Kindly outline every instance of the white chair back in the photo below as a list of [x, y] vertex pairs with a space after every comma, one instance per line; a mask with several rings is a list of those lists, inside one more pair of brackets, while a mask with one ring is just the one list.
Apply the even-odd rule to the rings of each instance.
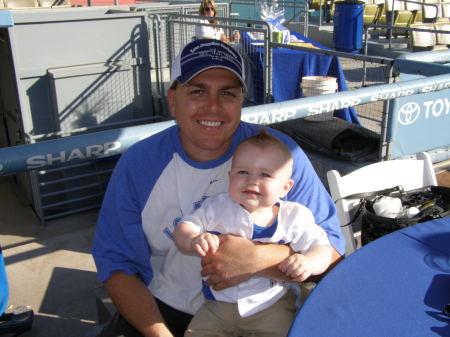
[[[359, 199], [342, 199], [347, 196], [358, 193], [375, 191], [397, 186], [401, 185], [405, 190], [409, 190], [431, 185], [438, 185], [430, 156], [426, 153], [418, 153], [415, 159], [389, 160], [367, 165], [342, 177], [337, 170], [332, 170], [327, 172], [327, 178], [331, 196], [336, 203], [337, 213], [341, 226], [348, 224], [351, 220], [351, 210], [359, 204]], [[355, 237], [352, 226], [342, 227], [342, 231], [346, 239], [346, 255], [353, 253], [356, 248]]]

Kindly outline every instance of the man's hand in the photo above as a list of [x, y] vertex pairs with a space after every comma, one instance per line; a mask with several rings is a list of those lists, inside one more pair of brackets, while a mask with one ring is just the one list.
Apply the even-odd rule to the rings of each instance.
[[[215, 254], [207, 253], [202, 259], [202, 276], [209, 277], [206, 282], [207, 286], [212, 286], [214, 290], [221, 290], [241, 283], [256, 275], [262, 276], [281, 281], [292, 281], [292, 279], [284, 274], [278, 267], [281, 262], [290, 256], [293, 252], [288, 245], [270, 244], [253, 242], [244, 238], [232, 235], [219, 235], [220, 242], [219, 247]], [[333, 247], [332, 252], [332, 260], [335, 264], [342, 258]], [[318, 276], [314, 276], [309, 278], [310, 280]]]
[[212, 286], [214, 290], [221, 290], [238, 284], [247, 280], [255, 274], [257, 266], [253, 262], [256, 258], [256, 249], [255, 244], [251, 241], [241, 237], [230, 235], [219, 235], [220, 242], [219, 247], [215, 254], [207, 253], [202, 259], [202, 276], [209, 277], [206, 282], [207, 286]]
[[220, 245], [215, 255], [209, 254], [202, 258], [202, 276], [209, 277], [205, 284], [212, 286], [214, 290], [221, 290], [238, 284], [247, 280], [254, 275], [264, 276], [276, 280], [288, 281], [288, 279], [278, 268], [279, 263], [289, 256], [292, 252], [288, 245], [257, 243], [238, 236], [230, 235], [219, 235]]

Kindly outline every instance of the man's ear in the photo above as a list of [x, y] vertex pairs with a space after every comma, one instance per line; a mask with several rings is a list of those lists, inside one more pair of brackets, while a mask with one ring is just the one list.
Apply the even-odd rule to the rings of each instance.
[[175, 107], [175, 90], [169, 88], [167, 91], [167, 97], [169, 109], [170, 113], [172, 117], [176, 118]]

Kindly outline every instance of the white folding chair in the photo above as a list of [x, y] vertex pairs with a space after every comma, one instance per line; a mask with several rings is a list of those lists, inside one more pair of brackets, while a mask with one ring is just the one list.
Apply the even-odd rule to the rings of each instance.
[[[358, 193], [375, 191], [397, 186], [402, 186], [405, 190], [409, 190], [431, 185], [438, 185], [430, 156], [426, 153], [422, 152], [417, 154], [415, 159], [404, 159], [383, 161], [367, 165], [352, 172], [342, 177], [337, 170], [332, 170], [327, 172], [327, 178], [331, 196], [336, 203], [337, 213], [341, 226], [348, 224], [351, 220], [351, 210], [359, 204], [359, 199], [345, 199], [345, 197]], [[355, 234], [351, 225], [340, 228], [346, 239], [346, 254], [347, 256], [356, 250], [356, 245]]]

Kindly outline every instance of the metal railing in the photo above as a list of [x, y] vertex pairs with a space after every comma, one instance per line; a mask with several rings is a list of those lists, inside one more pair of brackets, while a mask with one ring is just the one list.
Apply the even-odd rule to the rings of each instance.
[[[159, 36], [152, 44], [155, 54], [163, 56], [153, 67], [156, 77], [154, 80], [158, 89], [158, 94], [160, 99], [164, 100], [163, 107], [168, 108], [165, 99], [165, 94], [168, 88], [168, 84], [170, 80], [170, 68], [172, 61], [178, 53], [181, 47], [196, 38], [196, 27], [205, 25], [223, 29], [226, 35], [230, 35], [235, 30], [239, 31], [241, 36], [245, 33], [258, 37], [261, 41], [263, 47], [261, 64], [262, 68], [257, 80], [252, 83], [249, 82], [249, 86], [257, 85], [261, 87], [263, 92], [263, 103], [270, 102], [271, 84], [271, 54], [269, 46], [269, 37], [271, 33], [271, 29], [268, 23], [263, 21], [249, 20], [220, 17], [215, 17], [219, 24], [207, 24], [200, 22], [204, 17], [194, 15], [178, 14], [168, 14], [163, 17], [159, 15], [151, 17], [151, 21], [155, 23], [153, 36]], [[236, 43], [232, 46], [237, 49], [243, 57], [247, 65], [246, 69], [250, 71], [252, 67], [247, 55], [252, 52], [254, 47], [250, 44], [244, 44]], [[253, 98], [248, 96], [246, 98], [250, 103]], [[167, 115], [167, 110], [161, 113]], [[248, 78], [252, 78], [250, 73]]]
[[[238, 30], [242, 36], [246, 34], [259, 35], [260, 45], [258, 50], [262, 50], [262, 61], [256, 66], [248, 56], [255, 53], [255, 47], [249, 43], [237, 43], [233, 45], [241, 54], [246, 62], [246, 68], [253, 71], [249, 76], [248, 88], [257, 87], [263, 88], [263, 99], [255, 103], [251, 91], [246, 98], [246, 105], [264, 104], [272, 102], [272, 63], [271, 59], [274, 48], [283, 48], [310, 53], [314, 55], [326, 55], [332, 58], [336, 58], [343, 70], [347, 86], [351, 90], [363, 87], [393, 82], [391, 68], [393, 59], [338, 52], [333, 50], [303, 47], [298, 45], [280, 44], [271, 41], [271, 27], [265, 21], [246, 20], [226, 18], [217, 18], [219, 24], [210, 25], [222, 28], [228, 35], [234, 30]], [[161, 43], [152, 44], [155, 54], [165, 55], [164, 62], [159, 61], [155, 66], [157, 71], [155, 80], [160, 97], [164, 101], [170, 78], [170, 70], [171, 60], [174, 59], [181, 47], [195, 38], [195, 27], [206, 24], [199, 22], [204, 17], [179, 14], [169, 14], [164, 16], [165, 24], [161, 25], [161, 16], [155, 16], [151, 19], [160, 25], [153, 34]], [[381, 134], [384, 107], [378, 103], [373, 103], [357, 109], [358, 118], [362, 120], [363, 125], [376, 133]], [[164, 110], [161, 114], [168, 115], [168, 111]], [[165, 100], [163, 106], [167, 109]], [[160, 28], [164, 26], [165, 30]]]
[[[242, 19], [229, 17], [233, 11], [231, 2], [220, 4], [225, 16], [216, 18], [221, 22], [214, 27], [221, 27], [228, 34], [234, 30], [239, 30], [241, 35], [249, 33], [259, 37], [263, 54], [259, 76], [259, 84], [263, 89], [263, 103], [270, 103], [272, 94], [272, 53], [275, 48], [284, 48], [316, 54], [326, 55], [339, 60], [349, 90], [345, 92], [267, 105], [259, 105], [253, 109], [252, 97], [246, 97], [247, 106], [243, 111], [243, 119], [262, 114], [281, 116], [283, 111], [294, 111], [286, 115], [286, 120], [301, 118], [318, 110], [310, 107], [324, 106], [319, 110], [323, 113], [332, 112], [334, 104], [341, 106], [354, 107], [363, 128], [374, 133], [379, 137], [381, 155], [386, 139], [390, 96], [383, 95], [387, 83], [396, 82], [395, 74], [392, 74], [392, 59], [345, 53], [329, 50], [274, 43], [271, 39], [271, 27], [264, 21]], [[23, 157], [28, 156], [25, 161], [26, 170], [39, 170], [32, 173], [40, 190], [36, 197], [41, 205], [43, 219], [48, 219], [83, 210], [87, 207], [96, 207], [115, 161], [113, 156], [122, 153], [126, 147], [118, 140], [127, 134], [126, 130], [136, 130], [136, 128], [117, 124], [114, 130], [102, 132], [100, 127], [95, 126], [84, 129], [72, 129], [73, 137], [69, 140], [63, 138], [68, 134], [36, 135], [36, 150], [48, 142], [50, 147], [40, 156], [38, 152], [29, 154], [23, 153]], [[154, 96], [164, 101], [167, 87], [170, 77], [170, 64], [182, 45], [192, 40], [195, 35], [195, 27], [201, 24], [197, 15], [198, 4], [191, 3], [173, 8], [140, 8], [136, 10], [148, 12], [147, 19], [151, 65], [151, 79], [154, 84]], [[167, 106], [163, 103], [160, 112], [156, 117], [149, 118], [148, 122], [155, 122], [168, 116]], [[252, 44], [238, 44], [234, 45], [244, 55], [254, 52]], [[0, 158], [0, 175], [10, 172], [8, 167], [13, 161], [4, 162]], [[49, 150], [56, 142], [60, 142], [68, 148], [72, 147], [71, 152], [63, 153], [64, 149]], [[371, 94], [375, 99], [359, 99], [368, 87], [373, 87]], [[82, 166], [70, 166], [79, 161], [88, 162], [86, 175], [82, 174]], [[94, 132], [86, 148], [82, 148], [83, 137], [90, 137], [89, 132]], [[158, 131], [167, 125], [162, 123], [151, 123]], [[83, 189], [88, 190], [92, 200], [79, 194]], [[134, 142], [145, 136], [138, 132], [134, 136], [130, 142]], [[109, 141], [100, 139], [99, 134], [104, 134], [114, 146], [106, 145]], [[84, 184], [78, 184], [78, 176], [90, 180]], [[47, 170], [57, 165], [61, 165], [61, 169]], [[109, 157], [100, 163], [96, 162], [102, 157]], [[396, 87], [389, 87], [390, 92], [395, 92]], [[149, 124], [142, 127], [148, 131]], [[12, 156], [11, 151], [4, 156]], [[59, 188], [46, 188], [59, 185]], [[269, 117], [264, 121], [272, 121]]]
[[[76, 136], [69, 138], [63, 138], [44, 142], [5, 148], [0, 148], [0, 175], [5, 175], [33, 170], [46, 170], [63, 165], [68, 165], [120, 155], [136, 142], [159, 132], [174, 125], [174, 121], [155, 123]], [[285, 121], [294, 120], [316, 114], [311, 108], [324, 103], [337, 101], [342, 102], [347, 102], [347, 106], [352, 107], [373, 102], [382, 102], [390, 100], [394, 97], [404, 97], [422, 94], [428, 91], [431, 86], [435, 92], [448, 89], [450, 74], [444, 74], [392, 84], [379, 85], [315, 97], [304, 98], [283, 102], [243, 108], [242, 113], [242, 119], [246, 121], [263, 124], [270, 124]], [[84, 156], [69, 156], [74, 151], [83, 151], [99, 143], [104, 144], [116, 144], [113, 149], [94, 152]], [[50, 161], [46, 159], [54, 157], [56, 153], [67, 160], [61, 161]], [[332, 111], [332, 105], [322, 111], [324, 112]], [[37, 162], [35, 158], [43, 159]]]

